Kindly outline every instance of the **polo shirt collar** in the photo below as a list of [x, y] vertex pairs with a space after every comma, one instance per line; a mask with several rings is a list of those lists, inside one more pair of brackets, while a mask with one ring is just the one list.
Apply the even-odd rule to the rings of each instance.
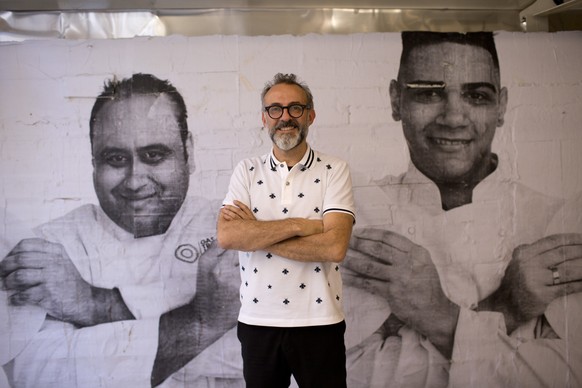
[[[315, 160], [315, 152], [308, 144], [307, 149], [304, 155], [301, 160], [296, 164], [304, 168], [310, 169], [313, 164]], [[271, 149], [269, 161], [271, 170], [275, 171], [277, 168], [281, 168], [281, 164], [287, 168], [286, 164], [280, 161], [275, 157], [273, 149]]]

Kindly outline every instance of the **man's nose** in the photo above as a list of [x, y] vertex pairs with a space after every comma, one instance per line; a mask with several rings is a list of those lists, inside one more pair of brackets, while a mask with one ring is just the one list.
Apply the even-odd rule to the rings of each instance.
[[437, 123], [446, 126], [453, 128], [460, 127], [467, 125], [467, 106], [460, 93], [454, 92], [456, 93], [448, 93], [444, 103], [443, 110], [441, 114], [437, 118]]
[[125, 187], [131, 190], [137, 191], [146, 186], [148, 182], [148, 170], [147, 166], [143, 163], [138, 161], [133, 163], [131, 167], [128, 171], [126, 178], [124, 182]]

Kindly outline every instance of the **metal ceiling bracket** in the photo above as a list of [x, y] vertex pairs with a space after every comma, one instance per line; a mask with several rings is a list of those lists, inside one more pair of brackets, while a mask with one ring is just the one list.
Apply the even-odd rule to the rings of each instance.
[[538, 0], [528, 7], [523, 10], [519, 13], [522, 28], [525, 32], [544, 31], [549, 31], [549, 25], [547, 16], [536, 16], [541, 12], [556, 6], [553, 0]]
[[577, 8], [582, 4], [582, 0], [556, 1], [558, 0], [538, 0], [520, 12], [520, 20], [522, 29], [527, 32], [544, 31], [548, 31], [549, 27], [548, 16], [552, 14], [560, 13], [573, 8]]

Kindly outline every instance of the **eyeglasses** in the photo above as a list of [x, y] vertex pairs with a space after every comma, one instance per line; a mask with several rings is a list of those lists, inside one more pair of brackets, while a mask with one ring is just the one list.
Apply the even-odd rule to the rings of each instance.
[[281, 118], [285, 109], [287, 109], [289, 115], [293, 118], [298, 118], [302, 116], [305, 109], [311, 109], [311, 105], [291, 104], [293, 105], [286, 106], [272, 105], [263, 108], [272, 119], [277, 119]]

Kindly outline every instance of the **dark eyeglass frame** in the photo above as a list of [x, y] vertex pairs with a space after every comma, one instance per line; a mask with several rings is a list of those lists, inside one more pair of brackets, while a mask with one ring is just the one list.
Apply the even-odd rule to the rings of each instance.
[[[308, 105], [298, 104], [291, 104], [287, 106], [276, 105], [272, 105], [264, 107], [264, 109], [267, 113], [270, 118], [274, 119], [278, 119], [282, 117], [285, 109], [287, 109], [288, 114], [293, 118], [297, 118], [301, 117], [306, 109], [311, 109], [311, 105], [307, 104]], [[301, 112], [297, 115], [292, 114], [291, 109], [296, 108], [294, 107], [299, 107], [301, 108]], [[271, 108], [276, 108], [281, 109], [280, 115], [273, 115], [271, 111], [273, 109]]]

